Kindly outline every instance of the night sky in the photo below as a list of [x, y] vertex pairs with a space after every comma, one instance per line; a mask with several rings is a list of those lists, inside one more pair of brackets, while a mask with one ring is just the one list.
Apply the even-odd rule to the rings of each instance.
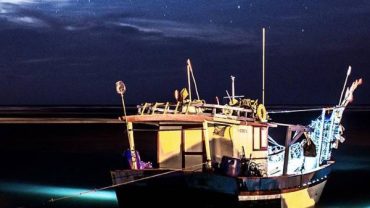
[[356, 78], [364, 77], [364, 83], [355, 94], [354, 104], [359, 105], [370, 104], [368, 81], [370, 77], [370, 0], [256, 0], [240, 1], [226, 0], [222, 1], [206, 0], [169, 1], [159, 0], [131, 1], [121, 0], [0, 0], [0, 105], [120, 105], [120, 99], [115, 90], [115, 82], [122, 79], [127, 85], [126, 103], [135, 104], [148, 101], [162, 101], [173, 100], [173, 90], [186, 87], [186, 59], [191, 58], [200, 96], [208, 102], [214, 102], [214, 96], [225, 96], [225, 90], [230, 90], [230, 75], [236, 76], [236, 93], [261, 100], [262, 27], [266, 27], [266, 104], [337, 104], [343, 84], [348, 66], [352, 65], [352, 73], [349, 83]]

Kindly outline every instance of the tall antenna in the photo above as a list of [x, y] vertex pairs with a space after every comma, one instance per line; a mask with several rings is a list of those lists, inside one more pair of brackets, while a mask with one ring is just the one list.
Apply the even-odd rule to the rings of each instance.
[[236, 99], [235, 98], [235, 87], [234, 80], [235, 82], [235, 77], [231, 75], [232, 87], [232, 100]]
[[265, 28], [262, 28], [262, 103], [264, 106], [265, 102]]

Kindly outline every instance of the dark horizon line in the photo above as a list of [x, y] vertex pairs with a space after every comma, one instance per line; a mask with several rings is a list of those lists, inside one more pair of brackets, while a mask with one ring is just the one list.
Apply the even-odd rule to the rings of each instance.
[[[69, 104], [67, 105], [0, 105], [0, 110], [4, 110], [9, 109], [9, 110], [19, 108], [19, 109], [26, 108], [32, 109], [43, 108], [59, 109], [78, 108], [92, 108], [90, 109], [99, 108], [112, 108], [110, 109], [118, 108], [122, 108], [122, 104]], [[313, 108], [321, 108], [332, 107], [336, 105], [330, 104], [273, 104], [271, 105], [265, 105], [267, 109], [268, 108], [274, 108], [272, 109], [281, 108], [290, 108], [288, 109], [297, 108], [301, 109], [306, 107]], [[351, 104], [346, 107], [348, 109], [358, 109], [363, 108], [370, 109], [370, 104]], [[131, 109], [135, 108], [140, 104], [127, 104], [126, 107]]]

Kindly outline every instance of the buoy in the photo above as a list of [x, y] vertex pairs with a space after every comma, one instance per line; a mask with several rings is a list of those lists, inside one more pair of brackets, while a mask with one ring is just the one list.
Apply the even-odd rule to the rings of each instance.
[[257, 115], [258, 119], [262, 122], [266, 122], [267, 120], [267, 112], [265, 106], [263, 104], [259, 104], [257, 108]]

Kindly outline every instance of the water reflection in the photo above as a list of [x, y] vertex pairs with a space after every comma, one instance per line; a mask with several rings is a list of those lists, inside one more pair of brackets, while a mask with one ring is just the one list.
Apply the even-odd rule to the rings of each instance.
[[117, 203], [115, 192], [112, 190], [98, 191], [84, 194], [91, 189], [87, 189], [72, 187], [63, 187], [44, 185], [24, 183], [14, 182], [8, 182], [0, 181], [0, 192], [11, 193], [19, 195], [37, 196], [38, 198], [42, 198], [55, 199], [61, 197], [71, 196], [75, 196], [75, 200], [84, 201], [105, 201], [108, 203]]

